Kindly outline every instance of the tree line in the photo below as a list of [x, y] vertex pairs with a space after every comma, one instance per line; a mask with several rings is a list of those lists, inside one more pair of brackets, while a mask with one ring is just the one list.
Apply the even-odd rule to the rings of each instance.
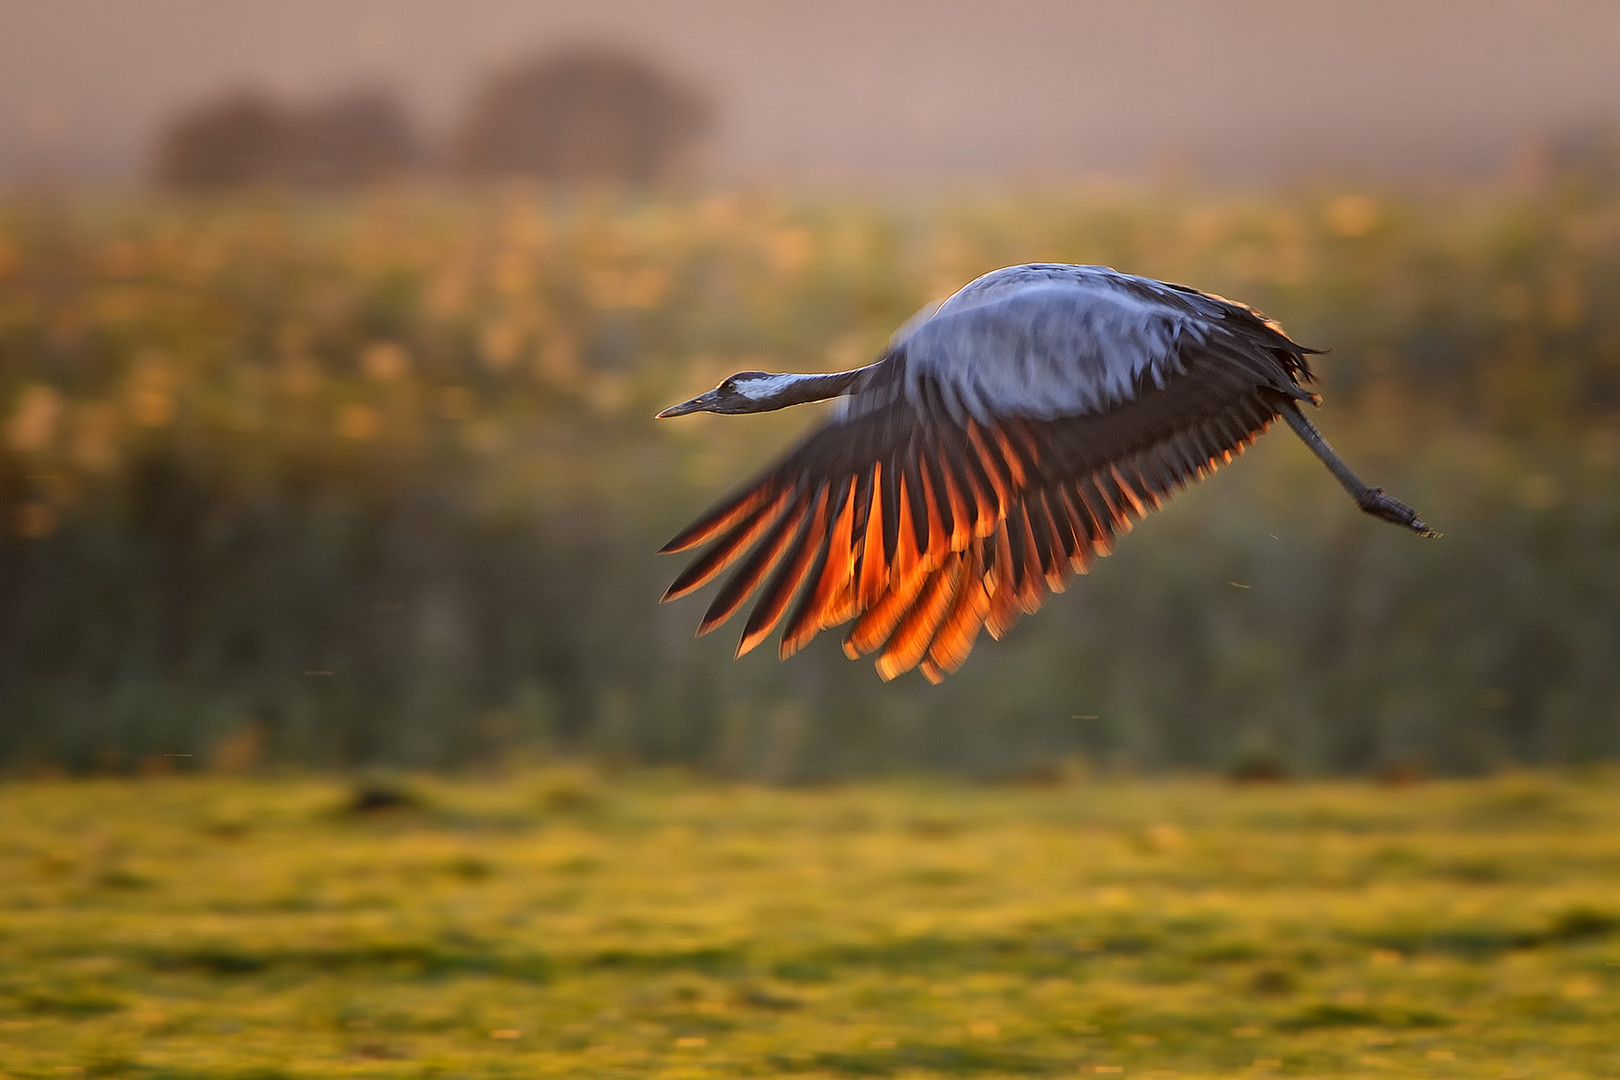
[[158, 184], [180, 190], [205, 191], [270, 185], [314, 189], [344, 189], [372, 185], [431, 170], [458, 177], [523, 176], [564, 183], [608, 181], [644, 186], [691, 174], [715, 117], [714, 106], [703, 93], [633, 51], [596, 45], [537, 55], [490, 73], [446, 136], [437, 142], [426, 137], [396, 95], [380, 85], [353, 89], [305, 103], [290, 103], [262, 90], [242, 87], [185, 108], [159, 131], [152, 155], [152, 173]]

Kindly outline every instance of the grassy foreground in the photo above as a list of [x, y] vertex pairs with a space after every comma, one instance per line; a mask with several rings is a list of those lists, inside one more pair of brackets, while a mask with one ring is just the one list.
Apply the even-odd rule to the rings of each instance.
[[1620, 784], [1612, 773], [1569, 779], [1534, 776], [1381, 788], [1366, 784], [1230, 787], [1211, 781], [1066, 783], [1020, 789], [891, 782], [805, 792], [724, 787], [655, 774], [606, 782], [584, 772], [541, 771], [490, 781], [426, 781], [372, 791], [371, 806], [335, 781], [202, 778], [6, 784], [0, 801], [0, 1077], [661, 1076], [1620, 1076]]

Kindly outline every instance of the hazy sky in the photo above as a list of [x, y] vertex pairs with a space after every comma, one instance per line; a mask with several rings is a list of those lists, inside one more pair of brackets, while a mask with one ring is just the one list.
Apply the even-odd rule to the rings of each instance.
[[714, 96], [722, 114], [713, 161], [721, 175], [805, 178], [979, 178], [1134, 172], [1172, 159], [1209, 175], [1240, 178], [1347, 168], [1370, 176], [1499, 173], [1534, 137], [1583, 123], [1620, 121], [1620, 0], [1068, 0], [889, 2], [878, 0], [588, 0], [0, 0], [0, 179], [140, 177], [154, 129], [171, 110], [229, 86], [260, 84], [298, 98], [376, 80], [395, 87], [432, 136], [445, 128], [493, 62], [583, 39], [621, 41], [641, 48]]

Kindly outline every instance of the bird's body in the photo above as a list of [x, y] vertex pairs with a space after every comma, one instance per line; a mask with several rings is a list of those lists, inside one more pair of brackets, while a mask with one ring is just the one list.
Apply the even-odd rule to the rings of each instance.
[[820, 630], [855, 620], [844, 648], [852, 656], [874, 652], [885, 680], [917, 666], [934, 682], [963, 663], [983, 626], [996, 637], [1112, 547], [1112, 538], [1184, 486], [1237, 454], [1281, 415], [1370, 513], [1430, 534], [1411, 509], [1355, 478], [1297, 408], [1312, 377], [1305, 349], [1252, 309], [1207, 293], [1098, 267], [1038, 264], [1006, 268], [983, 276], [901, 328], [880, 360], [864, 368], [825, 375], [739, 373], [706, 394], [660, 413], [765, 411], [824, 398], [839, 398], [834, 415], [780, 460], [673, 539], [665, 552], [713, 542], [671, 586], [664, 599], [687, 595], [741, 559], [700, 624], [700, 635], [722, 623], [759, 591], [737, 651], [746, 653], [785, 619], [780, 654], [790, 656]]

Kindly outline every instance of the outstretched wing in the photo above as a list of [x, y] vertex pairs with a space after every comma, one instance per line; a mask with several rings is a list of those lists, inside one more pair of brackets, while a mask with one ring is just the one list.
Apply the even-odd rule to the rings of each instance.
[[1090, 267], [1025, 267], [999, 273], [1023, 280], [974, 282], [894, 345], [831, 421], [664, 546], [666, 553], [710, 543], [665, 593], [666, 600], [685, 596], [740, 563], [719, 589], [697, 630], [707, 634], [756, 597], [737, 648], [740, 657], [782, 625], [780, 655], [786, 659], [822, 630], [853, 621], [844, 646], [850, 657], [877, 652], [876, 669], [887, 680], [917, 666], [933, 682], [962, 666], [982, 628], [997, 638], [1112, 547], [1112, 539], [1183, 486], [1236, 455], [1271, 423], [1284, 400], [1310, 397], [1299, 384], [1310, 377], [1304, 349], [1247, 308], [1200, 293]]

